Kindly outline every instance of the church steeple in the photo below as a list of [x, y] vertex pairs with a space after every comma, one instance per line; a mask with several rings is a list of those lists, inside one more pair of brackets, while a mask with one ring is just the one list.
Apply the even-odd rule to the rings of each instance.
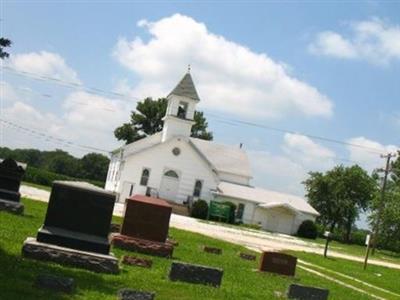
[[180, 135], [189, 137], [191, 132], [191, 128], [194, 123], [194, 114], [196, 105], [200, 100], [198, 95], [190, 73], [190, 66], [188, 71], [167, 97], [168, 103], [166, 114], [164, 118], [164, 122], [162, 138], [163, 142], [174, 136]]

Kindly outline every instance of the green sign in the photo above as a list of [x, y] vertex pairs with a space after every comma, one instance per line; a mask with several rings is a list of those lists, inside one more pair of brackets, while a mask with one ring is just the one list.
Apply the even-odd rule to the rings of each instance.
[[230, 213], [231, 209], [230, 205], [223, 203], [222, 203], [215, 201], [210, 201], [209, 213], [209, 217], [214, 217], [222, 219], [229, 220]]

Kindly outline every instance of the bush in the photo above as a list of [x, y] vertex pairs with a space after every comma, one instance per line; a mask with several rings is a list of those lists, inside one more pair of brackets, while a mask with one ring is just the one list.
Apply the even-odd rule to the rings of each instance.
[[103, 188], [104, 186], [104, 182], [76, 178], [51, 172], [41, 169], [29, 166], [28, 166], [25, 173], [24, 178], [23, 180], [27, 182], [43, 185], [47, 186], [51, 186], [53, 182], [58, 180], [65, 181], [83, 181], [88, 182], [95, 185]]
[[306, 220], [302, 222], [302, 223], [299, 227], [297, 234], [300, 238], [301, 237], [312, 239], [316, 239], [318, 234], [318, 232], [317, 227], [313, 221], [309, 220]]
[[206, 201], [200, 199], [193, 203], [193, 204], [191, 212], [191, 217], [192, 217], [200, 219], [207, 219], [208, 213], [208, 205]]

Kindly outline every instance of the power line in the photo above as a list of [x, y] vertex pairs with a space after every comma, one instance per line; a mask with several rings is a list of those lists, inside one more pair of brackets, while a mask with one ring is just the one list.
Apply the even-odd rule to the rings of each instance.
[[[314, 140], [318, 140], [326, 142], [339, 144], [347, 146], [359, 148], [371, 153], [380, 155], [384, 154], [381, 149], [348, 142], [326, 137], [304, 133], [298, 132], [291, 130], [270, 126], [253, 122], [229, 118], [223, 118], [217, 115], [207, 112], [206, 114], [230, 125], [239, 124], [278, 132], [302, 135]], [[36, 74], [24, 71], [20, 71], [8, 66], [0, 66], [6, 70], [15, 73], [19, 75], [35, 79], [63, 85], [71, 88], [83, 90], [91, 94], [104, 95], [111, 95], [114, 99], [118, 99], [126, 101], [129, 101], [133, 99], [138, 100], [143, 99], [138, 97], [110, 91], [94, 87], [86, 87], [80, 83], [78, 83], [44, 75]]]
[[50, 135], [41, 131], [40, 131], [22, 126], [20, 124], [0, 118], [0, 122], [7, 124], [13, 127], [17, 130], [21, 132], [25, 132], [27, 134], [40, 139], [46, 139], [46, 141], [48, 141], [66, 146], [72, 146], [88, 150], [106, 153], [110, 153], [110, 151], [86, 145], [78, 144], [68, 140]]
[[368, 152], [380, 155], [385, 154], [379, 149], [358, 144], [351, 143], [330, 138], [314, 135], [308, 134], [280, 128], [270, 126], [262, 124], [246, 121], [235, 119], [223, 118], [212, 113], [206, 112], [207, 115], [213, 118], [229, 125], [239, 124], [265, 129], [282, 133], [287, 133], [305, 136], [311, 139], [315, 140], [319, 140], [327, 142], [339, 144], [363, 149]]

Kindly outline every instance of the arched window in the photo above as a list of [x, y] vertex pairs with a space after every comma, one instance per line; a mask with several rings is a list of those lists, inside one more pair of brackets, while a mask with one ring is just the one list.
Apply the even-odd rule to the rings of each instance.
[[140, 182], [140, 185], [145, 186], [147, 186], [150, 174], [150, 170], [148, 169], [143, 169]]
[[203, 183], [202, 182], [201, 180], [196, 180], [194, 188], [193, 196], [196, 197], [200, 197]]
[[172, 170], [170, 170], [166, 172], [165, 171], [164, 176], [175, 178], [177, 179], [179, 178], [178, 174], [174, 171]]

